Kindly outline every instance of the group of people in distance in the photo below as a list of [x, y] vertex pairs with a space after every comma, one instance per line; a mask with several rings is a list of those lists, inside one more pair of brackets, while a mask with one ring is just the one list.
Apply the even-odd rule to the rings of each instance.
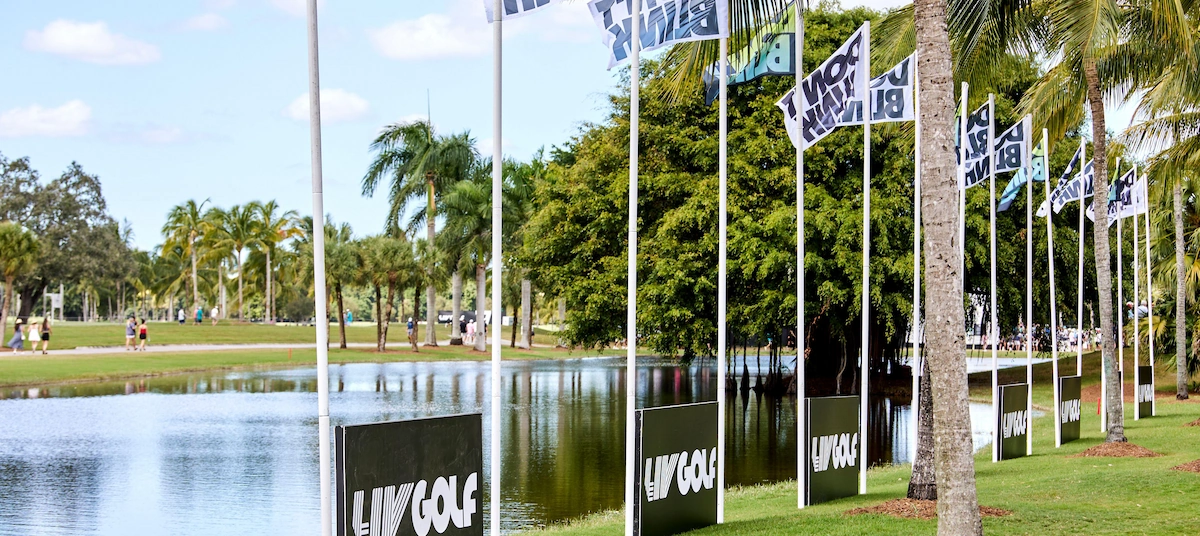
[[7, 344], [8, 348], [12, 349], [14, 354], [24, 350], [26, 340], [30, 341], [30, 353], [36, 353], [39, 341], [42, 345], [42, 354], [47, 354], [52, 331], [50, 317], [44, 317], [40, 322], [35, 321], [26, 326], [20, 318], [15, 321], [13, 334]]
[[139, 320], [131, 316], [127, 320], [125, 327], [125, 334], [126, 340], [125, 351], [134, 350], [134, 351], [141, 350], [145, 352], [146, 348], [148, 331], [147, 322], [145, 318]]
[[[204, 318], [204, 311], [202, 307], [196, 305], [194, 316], [194, 325], [198, 325], [201, 324]], [[220, 311], [218, 307], [214, 306], [210, 313], [210, 318], [213, 326], [217, 325]], [[178, 311], [177, 318], [178, 324], [182, 326], [186, 323], [187, 316], [184, 309], [180, 308]]]

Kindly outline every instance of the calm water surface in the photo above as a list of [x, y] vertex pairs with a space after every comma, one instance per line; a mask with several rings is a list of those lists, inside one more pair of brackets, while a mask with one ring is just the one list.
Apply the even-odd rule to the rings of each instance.
[[[155, 533], [181, 535], [312, 533], [319, 522], [319, 508], [315, 368], [180, 375], [129, 382], [105, 383], [0, 391], [0, 535], [94, 534], [115, 535]], [[556, 361], [506, 362], [503, 371], [503, 528], [508, 532], [620, 507], [623, 497], [626, 372], [623, 359], [594, 358]], [[331, 367], [331, 418], [334, 425], [483, 411], [485, 453], [490, 435], [487, 401], [490, 365], [484, 362], [344, 364]], [[795, 398], [774, 399], [749, 393], [731, 398], [727, 408], [727, 481], [731, 486], [794, 479], [796, 469]], [[688, 367], [647, 360], [638, 369], [638, 406], [657, 406], [715, 399], [716, 373], [711, 361]], [[872, 400], [869, 454], [873, 464], [909, 462], [909, 405], [882, 398]], [[991, 407], [972, 404], [976, 447], [989, 441]]]

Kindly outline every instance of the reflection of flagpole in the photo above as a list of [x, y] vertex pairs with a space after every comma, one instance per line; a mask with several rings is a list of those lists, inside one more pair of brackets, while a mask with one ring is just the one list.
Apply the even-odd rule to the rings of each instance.
[[493, 267], [491, 297], [492, 340], [491, 359], [491, 430], [489, 492], [490, 498], [490, 532], [492, 536], [500, 536], [501, 434], [501, 331], [502, 309], [501, 305], [502, 257], [502, 190], [503, 186], [502, 171], [503, 160], [502, 149], [502, 52], [504, 11], [500, 0], [494, 0], [493, 47], [493, 69], [494, 77], [493, 110], [492, 204], [491, 238]]
[[[996, 284], [996, 243], [995, 162], [994, 133], [995, 127], [995, 115], [994, 94], [989, 93], [988, 108], [987, 146], [989, 163], [990, 249], [990, 280], [991, 284], [990, 295], [990, 336], [992, 363], [992, 374], [993, 408], [997, 417], [1001, 413], [998, 383], [998, 359], [997, 346], [999, 341]], [[995, 427], [993, 437], [993, 462], [999, 461], [1000, 453], [1000, 432], [998, 428], [999, 418], [994, 418]]]
[[326, 289], [321, 129], [317, 5], [317, 0], [307, 0], [310, 124], [313, 224], [314, 297], [315, 303], [318, 400], [319, 454], [319, 473], [321, 508], [321, 534], [328, 536], [332, 534], [333, 521], [332, 512], [331, 454], [330, 449], [328, 353], [328, 317]]
[[[1133, 301], [1134, 306], [1133, 310], [1134, 346], [1134, 360], [1133, 367], [1134, 371], [1135, 411], [1134, 420], [1139, 420], [1141, 416], [1140, 404], [1138, 404], [1140, 375], [1140, 345], [1138, 319], [1137, 313], [1140, 302], [1139, 298], [1140, 274], [1138, 249], [1139, 243], [1139, 232], [1136, 215], [1133, 220], [1133, 266], [1134, 270]], [[1124, 205], [1119, 195], [1118, 205], [1121, 209], [1117, 216], [1119, 223], [1123, 217]], [[1135, 181], [1137, 176], [1137, 169], [1136, 164], [1133, 169]], [[1123, 393], [1124, 380], [1122, 376], [1122, 395]], [[1122, 302], [1122, 316], [1124, 316], [1124, 306]]]
[[870, 136], [871, 112], [870, 23], [864, 25], [864, 40], [866, 52], [863, 56], [863, 78], [866, 82], [861, 89], [862, 93], [864, 159], [863, 184], [863, 252], [862, 256], [861, 341], [860, 375], [861, 379], [859, 471], [860, 478], [859, 487], [859, 494], [866, 494], [867, 461], [868, 457], [867, 424], [869, 400], [868, 388], [869, 384], [870, 302], [870, 228], [871, 140]]
[[911, 363], [912, 379], [910, 442], [910, 454], [915, 463], [918, 442], [919, 414], [919, 382], [921, 367], [921, 357], [920, 353], [922, 336], [921, 321], [921, 193], [922, 186], [921, 163], [922, 159], [919, 93], [920, 84], [918, 71], [916, 67], [917, 55], [914, 53], [912, 62], [914, 115], [916, 121], [915, 138], [914, 200], [913, 235], [913, 270], [912, 357]]
[[626, 405], [626, 471], [625, 492], [626, 536], [634, 536], [635, 474], [636, 470], [635, 447], [636, 390], [637, 386], [636, 361], [637, 333], [636, 327], [637, 313], [637, 223], [639, 116], [640, 70], [640, 22], [641, 0], [632, 0], [631, 20], [630, 105], [630, 153], [629, 168], [628, 229], [626, 348], [627, 352]]
[[[1146, 252], [1145, 256], [1146, 272], [1148, 319], [1149, 359], [1151, 367], [1151, 385], [1154, 385], [1155, 348], [1154, 343], [1155, 337], [1153, 315], [1154, 310], [1151, 265], [1151, 232], [1149, 211], [1148, 178], [1143, 178], [1141, 192], [1144, 213]], [[1152, 396], [1151, 405], [1151, 416], [1156, 415], [1156, 396]], [[1136, 215], [1133, 223], [1137, 224]]]
[[1032, 455], [1032, 399], [1033, 315], [1032, 287], [1033, 275], [1032, 218], [1032, 190], [1035, 184], [1033, 173], [1033, 150], [1031, 117], [1027, 115], [1022, 121], [1025, 123], [1022, 130], [1025, 134], [1025, 146], [1028, 157], [1026, 161], [1027, 197], [1027, 219], [1026, 226], [1027, 248], [1027, 267], [1026, 326], [1025, 330], [1026, 340], [1027, 368], [1027, 415], [1031, 417], [1027, 419], [1027, 455]]
[[[1049, 205], [1046, 216], [1047, 238], [1047, 251], [1049, 271], [1050, 319], [1053, 379], [1054, 409], [1056, 415], [1055, 434], [1055, 448], [1061, 447], [1061, 395], [1059, 381], [1059, 369], [1057, 339], [1057, 327], [1058, 321], [1055, 286], [1054, 257], [1053, 235], [1054, 231], [1052, 219], [1054, 213], [1053, 207]], [[1050, 154], [1048, 148], [1048, 129], [1043, 129], [1043, 154], [1044, 162], [1046, 203], [1050, 205], [1051, 193], [1049, 182], [1050, 172]]]
[[805, 269], [804, 258], [805, 254], [804, 165], [804, 116], [801, 95], [803, 76], [803, 50], [805, 23], [804, 14], [800, 7], [804, 0], [796, 0], [797, 33], [795, 44], [795, 74], [796, 88], [793, 94], [793, 108], [797, 110], [796, 189], [797, 233], [797, 327], [796, 338], [797, 358], [796, 367], [797, 387], [797, 421], [798, 425], [797, 452], [798, 508], [805, 508], [808, 488], [806, 452], [807, 445], [806, 376], [806, 366], [805, 357], [806, 345], [804, 325], [805, 321]]
[[720, 84], [719, 89], [719, 265], [718, 292], [718, 386], [717, 393], [718, 407], [717, 518], [717, 523], [723, 523], [724, 513], [725, 423], [726, 388], [727, 292], [727, 145], [727, 95], [728, 77], [726, 73], [728, 61], [727, 57], [728, 37], [722, 37], [719, 41], [720, 54], [719, 67]]

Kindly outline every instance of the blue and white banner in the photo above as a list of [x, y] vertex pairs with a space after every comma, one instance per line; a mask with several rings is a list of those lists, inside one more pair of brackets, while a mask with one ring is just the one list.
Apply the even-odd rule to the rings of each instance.
[[1031, 115], [1026, 115], [1022, 120], [1011, 127], [995, 140], [996, 168], [996, 173], [1023, 170], [1030, 162], [1030, 149], [1032, 130]]
[[[685, 42], [715, 39], [729, 36], [728, 0], [642, 0], [640, 7], [640, 46], [642, 51], [651, 51], [661, 47]], [[588, 0], [588, 6], [595, 22], [605, 33], [604, 42], [610, 51], [609, 69], [628, 61], [632, 50], [632, 0]]]
[[[501, 7], [503, 11], [503, 20], [513, 19], [548, 6], [562, 2], [564, 0], [501, 0]], [[495, 22], [495, 14], [494, 10], [495, 0], [483, 0], [488, 23]]]
[[[1050, 199], [1044, 201], [1037, 211], [1037, 217], [1047, 217], [1052, 206], [1055, 213], [1059, 213], [1068, 202], [1080, 200], [1080, 183], [1081, 177], [1076, 176], [1072, 179], [1068, 180], [1085, 157], [1084, 148], [1082, 144], [1074, 155], [1058, 181], [1057, 187], [1051, 192]], [[1084, 197], [1092, 195], [1091, 188], [1091, 182], [1089, 179]], [[1092, 165], [1089, 161], [1085, 170], [1090, 171]]]
[[[1021, 188], [1028, 182], [1024, 167], [1017, 171], [1002, 193], [998, 202], [997, 211], [1002, 212], [1006, 211], [1017, 198]], [[1042, 145], [1038, 145], [1033, 151], [1031, 167], [1034, 182], [1044, 182], [1046, 179], [1046, 159]]]
[[[988, 136], [992, 115], [989, 105], [985, 104], [968, 116], [966, 132], [966, 159], [963, 183], [961, 187], [965, 189], [979, 184], [989, 177], [989, 167]], [[956, 149], [955, 154], [960, 166], [964, 165], [962, 161], [961, 146], [961, 136], [956, 142]]]
[[[868, 85], [868, 73], [863, 59], [868, 58], [869, 44], [866, 37], [870, 22], [866, 22], [816, 70], [802, 81], [798, 98], [795, 87], [775, 104], [783, 111], [786, 130], [794, 146], [803, 150], [813, 145], [836, 128], [853, 101], [860, 101]], [[799, 127], [796, 105], [798, 99], [803, 118], [803, 132]]]
[[[1137, 180], [1135, 170], [1131, 169], [1123, 175], [1110, 186], [1110, 192], [1108, 204], [1108, 226], [1112, 226], [1119, 218], [1139, 215], [1145, 212], [1146, 206], [1144, 196], [1140, 189], [1145, 188], [1145, 181]], [[1087, 217], [1094, 222], [1095, 218], [1094, 207], [1090, 205], [1086, 212]]]
[[[872, 123], [915, 121], [915, 108], [913, 86], [913, 75], [914, 57], [910, 55], [889, 71], [870, 81]], [[838, 125], [862, 125], [862, 104], [856, 100], [851, 102], [840, 120]]]

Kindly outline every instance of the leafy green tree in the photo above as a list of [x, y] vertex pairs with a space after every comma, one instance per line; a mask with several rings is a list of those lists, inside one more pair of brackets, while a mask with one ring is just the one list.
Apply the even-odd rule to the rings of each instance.
[[[370, 146], [375, 156], [362, 181], [362, 195], [371, 197], [383, 182], [388, 181], [390, 208], [386, 228], [389, 235], [396, 236], [400, 235], [400, 219], [408, 204], [424, 197], [426, 210], [423, 216], [427, 231], [426, 241], [434, 244], [437, 199], [446, 188], [463, 178], [476, 158], [474, 143], [466, 132], [450, 136], [437, 136], [430, 122], [424, 121], [386, 125]], [[436, 282], [430, 273], [426, 273], [426, 345], [437, 346], [435, 331], [436, 317]], [[412, 223], [417, 224], [422, 218], [416, 215]]]
[[282, 211], [275, 199], [264, 203], [254, 203], [252, 208], [258, 219], [258, 229], [261, 235], [256, 242], [265, 256], [265, 264], [266, 286], [265, 290], [266, 318], [268, 323], [274, 323], [275, 311], [275, 292], [273, 288], [275, 266], [272, 261], [272, 257], [276, 252], [281, 242], [295, 237], [301, 232], [297, 224], [298, 213], [294, 210]]
[[11, 307], [14, 291], [14, 284], [18, 278], [26, 277], [36, 269], [40, 250], [40, 244], [36, 236], [29, 230], [14, 222], [6, 221], [0, 223], [0, 274], [4, 276], [5, 288], [4, 301], [0, 308], [0, 328], [6, 326], [8, 312]]
[[199, 257], [198, 248], [199, 243], [204, 233], [209, 227], [206, 223], [204, 208], [209, 203], [207, 199], [199, 203], [194, 200], [189, 200], [180, 205], [173, 207], [168, 214], [167, 220], [162, 230], [163, 234], [166, 238], [165, 247], [180, 246], [191, 262], [191, 270], [192, 308], [200, 307], [197, 266]]

